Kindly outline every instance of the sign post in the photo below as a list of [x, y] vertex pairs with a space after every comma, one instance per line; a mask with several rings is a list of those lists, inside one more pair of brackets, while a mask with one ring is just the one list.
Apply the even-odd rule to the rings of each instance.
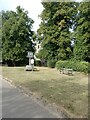
[[26, 71], [31, 70], [32, 70], [31, 59], [35, 58], [34, 57], [33, 52], [29, 51], [28, 50], [28, 55], [27, 56], [29, 59], [29, 65], [26, 65]]

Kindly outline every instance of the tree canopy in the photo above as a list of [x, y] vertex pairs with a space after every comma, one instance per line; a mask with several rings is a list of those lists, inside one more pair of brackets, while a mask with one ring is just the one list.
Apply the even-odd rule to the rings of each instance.
[[43, 34], [42, 44], [43, 50], [41, 51], [47, 51], [42, 53], [45, 53], [45, 58], [48, 59], [54, 59], [58, 60], [62, 59], [63, 60], [70, 59], [72, 55], [72, 51], [71, 40], [70, 33], [71, 35], [70, 28], [71, 30], [73, 23], [74, 25], [74, 19], [77, 13], [77, 8], [78, 4], [75, 2], [45, 2], [47, 3], [42, 2], [44, 9], [41, 15], [40, 16], [42, 20], [40, 27], [38, 30], [38, 32], [39, 36]]
[[[90, 41], [89, 43], [90, 37], [90, 14], [89, 16], [90, 8], [90, 1], [75, 2], [73, 1], [71, 2], [42, 2], [44, 9], [41, 14], [40, 16], [42, 20], [41, 24], [40, 25], [40, 29], [39, 27], [38, 32], [39, 40], [40, 40], [42, 44], [41, 44], [43, 49], [39, 52], [40, 57], [42, 57], [48, 60], [49, 59], [64, 60], [74, 58], [75, 60], [79, 60], [84, 61], [82, 60], [89, 61], [90, 57], [89, 52], [90, 54]], [[72, 41], [74, 41], [73, 44], [72, 46]], [[43, 37], [41, 37], [39, 36], [43, 35]]]
[[11, 62], [15, 65], [16, 62], [20, 62], [21, 61], [25, 63], [27, 52], [28, 51], [34, 51], [34, 49], [32, 43], [32, 38], [33, 40], [32, 35], [33, 37], [34, 33], [32, 30], [32, 26], [34, 22], [31, 18], [28, 17], [28, 12], [24, 10], [24, 9], [19, 6], [16, 8], [16, 12], [12, 11], [2, 11], [2, 34], [3, 32], [2, 37], [2, 48], [3, 46], [2, 57], [3, 61], [7, 62], [7, 63]]
[[[54, 59], [54, 62], [60, 60], [67, 60], [73, 58], [76, 60], [85, 61], [89, 61], [90, 59], [90, 54], [89, 56], [90, 50], [90, 23], [90, 14], [89, 16], [90, 10], [90, 1], [87, 1], [83, 0], [83, 2], [73, 2], [75, 1], [69, 2], [42, 2], [42, 4], [44, 8], [42, 12], [39, 16], [41, 19], [41, 23], [38, 30], [37, 31], [37, 36], [33, 30], [32, 32], [32, 26], [34, 22], [31, 18], [28, 17], [28, 12], [19, 6], [16, 8], [16, 12], [12, 11], [2, 11], [2, 30], [0, 25], [0, 34], [2, 37], [2, 48], [3, 46], [2, 57], [3, 61], [7, 62], [7, 63], [11, 62], [15, 65], [17, 62], [21, 62], [25, 63], [26, 61], [27, 51], [35, 51], [34, 46], [32, 40], [34, 41], [38, 39], [41, 44], [42, 48], [42, 49], [38, 54], [40, 58], [45, 59], [48, 61], [53, 61]], [[72, 40], [73, 42], [74, 40], [73, 45], [72, 44]]]
[[76, 28], [74, 32], [75, 40], [74, 55], [75, 59], [77, 60], [81, 60], [90, 61], [90, 13], [89, 15], [90, 11], [90, 1], [88, 2], [81, 2], [78, 8], [78, 11], [76, 19], [76, 24], [77, 22]]

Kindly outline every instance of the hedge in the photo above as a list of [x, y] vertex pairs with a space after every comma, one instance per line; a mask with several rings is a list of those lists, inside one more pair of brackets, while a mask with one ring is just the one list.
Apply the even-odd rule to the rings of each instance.
[[55, 63], [57, 64], [55, 65], [57, 69], [64, 68], [70, 68], [74, 70], [75, 71], [86, 72], [84, 73], [90, 72], [89, 63], [90, 65], [90, 63], [83, 61], [61, 61], [61, 60]]

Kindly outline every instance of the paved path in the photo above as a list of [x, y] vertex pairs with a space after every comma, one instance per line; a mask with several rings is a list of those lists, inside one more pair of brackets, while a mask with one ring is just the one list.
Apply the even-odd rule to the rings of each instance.
[[3, 85], [2, 90], [2, 118], [57, 118], [57, 116], [50, 111], [45, 107], [41, 105], [36, 102], [31, 98], [27, 96], [20, 92], [20, 90], [15, 88], [9, 84], [9, 83], [4, 80], [2, 80], [2, 87]]

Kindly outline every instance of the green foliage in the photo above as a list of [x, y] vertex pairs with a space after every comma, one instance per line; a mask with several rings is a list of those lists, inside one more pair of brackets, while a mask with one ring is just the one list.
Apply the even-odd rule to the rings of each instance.
[[51, 68], [55, 68], [55, 65], [56, 61], [52, 59], [47, 61], [47, 66]]
[[12, 62], [15, 66], [16, 62], [24, 61], [22, 62], [25, 63], [27, 54], [27, 51], [34, 51], [33, 47], [32, 46], [32, 42], [31, 40], [34, 33], [31, 29], [32, 29], [33, 20], [32, 19], [28, 17], [28, 12], [18, 6], [16, 9], [16, 12], [12, 11], [2, 11], [2, 34], [3, 32], [2, 37], [2, 43], [3, 51], [2, 53], [3, 57], [2, 55], [3, 61], [4, 61], [8, 63], [9, 61], [9, 63]]
[[2, 61], [2, 15], [0, 11], [0, 64]]
[[74, 22], [73, 19], [77, 12], [76, 13], [77, 9], [77, 3], [73, 2], [47, 2], [45, 3], [46, 2], [42, 3], [44, 8], [45, 8], [40, 16], [42, 20], [41, 24], [40, 25], [40, 29], [39, 27], [38, 32], [39, 36], [43, 34], [42, 41], [41, 39], [43, 49], [47, 51], [47, 53], [46, 58], [48, 59], [52, 58], [53, 59], [61, 60], [60, 59], [64, 60], [66, 59], [70, 59], [72, 54], [71, 42], [70, 33], [69, 29], [71, 28]]
[[78, 8], [78, 12], [76, 20], [77, 25], [76, 23], [76, 28], [74, 32], [75, 35], [74, 35], [76, 39], [75, 41], [74, 52], [74, 56], [76, 60], [81, 60], [90, 61], [90, 13], [89, 15], [90, 11], [90, 1], [88, 2], [81, 2]]
[[37, 58], [43, 59], [47, 59], [48, 53], [46, 49], [43, 49], [39, 51], [36, 56], [37, 56]]
[[35, 66], [41, 66], [41, 61], [35, 61]]
[[[44, 8], [44, 9], [40, 16], [42, 20], [40, 27], [38, 30], [39, 39], [42, 43], [43, 50], [41, 51], [48, 51], [43, 56], [44, 58], [49, 60], [49, 59], [66, 60], [71, 59], [74, 55], [74, 59], [76, 60], [85, 61], [90, 61], [90, 41], [89, 43], [90, 37], [90, 3], [89, 1], [87, 2], [84, 1], [79, 3], [73, 2], [47, 2], [42, 3]], [[72, 33], [70, 32], [70, 28], [72, 28], [74, 32]], [[72, 47], [71, 42], [73, 40], [74, 40], [74, 44]], [[43, 33], [43, 35], [42, 39], [39, 37], [42, 35]]]
[[70, 68], [74, 70], [75, 71], [86, 72], [84, 73], [90, 72], [88, 65], [89, 67], [89, 63], [84, 61], [59, 61], [56, 63], [56, 67], [57, 69], [64, 68]]

